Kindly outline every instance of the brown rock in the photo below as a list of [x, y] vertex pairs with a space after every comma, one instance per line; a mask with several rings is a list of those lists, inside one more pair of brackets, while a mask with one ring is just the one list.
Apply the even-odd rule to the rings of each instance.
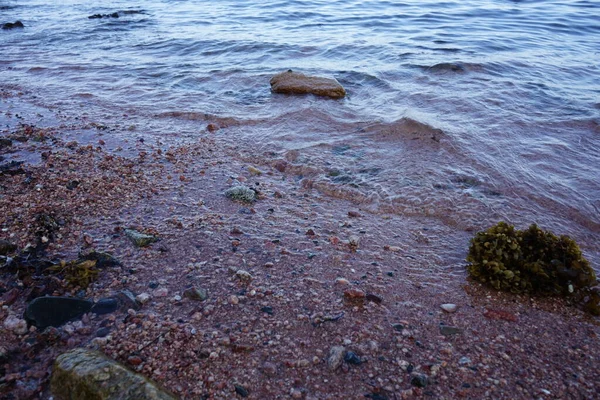
[[346, 299], [355, 300], [361, 300], [366, 298], [366, 293], [363, 291], [359, 289], [355, 288], [352, 288], [345, 291], [344, 292], [344, 296]]
[[288, 70], [288, 71], [275, 75], [270, 81], [272, 91], [276, 93], [293, 94], [310, 94], [338, 99], [345, 97], [346, 93], [344, 88], [334, 79], [320, 77], [306, 76], [306, 75]]

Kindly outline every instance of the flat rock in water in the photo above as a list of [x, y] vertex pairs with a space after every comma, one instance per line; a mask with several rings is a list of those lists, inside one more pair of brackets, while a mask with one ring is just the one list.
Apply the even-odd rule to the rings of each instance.
[[337, 80], [328, 78], [309, 76], [289, 70], [274, 76], [270, 79], [271, 90], [276, 93], [291, 94], [310, 94], [338, 99], [345, 97], [346, 93], [345, 89], [341, 86]]
[[155, 383], [141, 375], [135, 373], [99, 352], [85, 349], [77, 348], [61, 355], [55, 360], [51, 381], [51, 391], [54, 398], [58, 400], [77, 399], [116, 400], [175, 400], [174, 396], [159, 388]]
[[66, 297], [55, 297], [47, 296], [45, 297], [38, 297], [29, 303], [24, 314], [25, 319], [37, 327], [42, 329], [51, 326], [58, 327], [69, 321], [80, 317], [85, 313], [90, 311], [93, 305], [92, 301]]

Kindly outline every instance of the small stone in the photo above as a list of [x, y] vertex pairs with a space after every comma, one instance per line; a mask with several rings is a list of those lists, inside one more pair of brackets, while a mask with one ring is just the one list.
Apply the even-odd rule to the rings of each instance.
[[166, 288], [160, 288], [154, 291], [154, 295], [157, 297], [164, 297], [168, 296], [169, 290]]
[[242, 282], [247, 283], [251, 282], [253, 278], [251, 274], [249, 272], [240, 269], [236, 271], [236, 277]]
[[270, 268], [274, 267], [274, 263], [272, 262], [268, 262], [264, 264], [265, 269], [266, 268]]
[[392, 324], [392, 326], [396, 331], [401, 332], [405, 329], [405, 326], [403, 324], [399, 323], [394, 323], [396, 324]]
[[452, 326], [444, 325], [440, 325], [440, 333], [445, 336], [449, 336], [454, 335], [461, 333], [462, 330], [460, 328]]
[[238, 384], [236, 384], [235, 386], [234, 384], [235, 390], [235, 392], [242, 397], [245, 398], [249, 396], [249, 391], [245, 387]]
[[4, 294], [0, 300], [1, 300], [4, 305], [12, 305], [18, 298], [21, 292], [20, 290], [16, 288], [12, 288], [12, 289], [5, 293]]
[[131, 229], [125, 229], [125, 234], [132, 242], [136, 247], [145, 247], [154, 242], [158, 241], [157, 237], [153, 235], [144, 234], [135, 230]]
[[348, 244], [351, 249], [355, 250], [358, 248], [360, 241], [359, 237], [357, 236], [351, 236], [348, 241]]
[[303, 393], [301, 390], [294, 388], [293, 387], [290, 391], [290, 396], [294, 399], [302, 399], [303, 397]]
[[11, 253], [17, 249], [17, 246], [13, 244], [6, 240], [0, 240], [0, 255], [4, 256], [10, 253]]
[[471, 359], [465, 356], [459, 359], [459, 365], [466, 365], [471, 364]]
[[109, 332], [110, 334], [110, 329], [106, 327], [102, 327], [98, 329], [96, 333], [96, 337], [98, 337], [102, 338], [108, 336]]
[[373, 302], [377, 304], [381, 304], [383, 300], [383, 298], [377, 295], [371, 293], [367, 293], [369, 294], [366, 294], [366, 300]]
[[146, 293], [141, 293], [135, 297], [135, 300], [139, 303], [143, 305], [147, 303], [151, 300], [151, 298], [150, 294]]
[[261, 308], [261, 311], [270, 315], [273, 315], [273, 308], [270, 306], [265, 306]]
[[352, 218], [356, 218], [361, 217], [361, 214], [359, 212], [355, 211], [348, 211], [348, 216]]
[[276, 376], [278, 368], [277, 367], [274, 363], [270, 362], [265, 362], [262, 366], [261, 371], [266, 375], [270, 377]]
[[14, 333], [18, 335], [23, 335], [27, 333], [28, 329], [26, 321], [10, 314], [4, 321], [3, 325], [5, 329]]
[[346, 286], [350, 285], [350, 283], [347, 279], [343, 278], [336, 278], [335, 283], [338, 285]]
[[127, 360], [129, 364], [133, 366], [136, 366], [140, 365], [143, 361], [141, 357], [137, 356], [129, 356]]
[[208, 293], [206, 289], [194, 287], [192, 287], [187, 289], [183, 292], [183, 296], [191, 300], [198, 301], [205, 301], [208, 297]]
[[96, 302], [90, 312], [100, 315], [111, 313], [117, 310], [119, 306], [117, 300], [113, 298], [108, 298], [104, 299], [101, 299]]
[[349, 364], [355, 365], [359, 365], [363, 362], [359, 356], [355, 353], [351, 351], [347, 351], [344, 357], [344, 361], [348, 363]]
[[332, 346], [330, 349], [327, 361], [328, 367], [331, 371], [337, 370], [343, 363], [346, 350], [344, 346]]
[[249, 203], [256, 201], [256, 193], [254, 190], [242, 185], [240, 185], [228, 189], [224, 192], [225, 196], [230, 199], [244, 202]]
[[454, 313], [457, 309], [457, 305], [449, 303], [448, 303], [440, 305], [441, 309], [448, 313]]
[[249, 173], [254, 176], [258, 176], [262, 175], [262, 171], [255, 167], [251, 166], [249, 166], [248, 169]]
[[315, 231], [311, 228], [312, 229], [308, 229], [305, 234], [308, 236], [314, 236], [316, 235]]
[[125, 311], [130, 309], [139, 310], [140, 308], [140, 304], [137, 300], [136, 296], [129, 290], [126, 289], [121, 291], [116, 294], [116, 298], [119, 302], [120, 308]]
[[159, 283], [155, 281], [150, 281], [152, 282], [149, 282], [148, 286], [150, 289], [154, 289], [158, 288], [159, 284]]
[[410, 381], [412, 385], [417, 387], [422, 388], [426, 387], [428, 384], [428, 376], [424, 374], [416, 373], [414, 373], [411, 378], [411, 381]]
[[229, 303], [233, 305], [235, 305], [239, 304], [239, 298], [235, 295], [231, 295], [229, 298]]
[[363, 291], [357, 288], [351, 288], [344, 291], [344, 296], [346, 299], [353, 300], [361, 300], [366, 298], [366, 293]]

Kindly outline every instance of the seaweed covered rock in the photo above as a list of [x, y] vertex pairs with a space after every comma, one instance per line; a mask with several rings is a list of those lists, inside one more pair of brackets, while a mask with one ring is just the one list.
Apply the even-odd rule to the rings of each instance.
[[485, 231], [478, 232], [472, 240], [467, 258], [470, 264], [466, 267], [471, 277], [481, 282], [487, 283], [497, 289], [517, 293], [527, 293], [545, 295], [572, 295], [586, 306], [589, 311], [596, 313], [593, 309], [598, 309], [598, 301], [592, 288], [597, 282], [595, 274], [588, 261], [584, 258], [578, 245], [568, 236], [557, 237], [552, 233], [541, 229], [534, 224], [524, 231], [517, 230], [503, 221]]

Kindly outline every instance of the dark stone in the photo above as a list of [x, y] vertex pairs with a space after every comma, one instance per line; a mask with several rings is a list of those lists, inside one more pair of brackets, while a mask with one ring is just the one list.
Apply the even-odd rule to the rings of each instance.
[[3, 147], [8, 147], [12, 146], [12, 140], [4, 138], [0, 138], [0, 149], [5, 148]]
[[261, 311], [270, 315], [273, 315], [273, 308], [270, 306], [265, 306], [261, 308]]
[[428, 379], [427, 375], [423, 374], [416, 373], [411, 377], [411, 381], [410, 381], [412, 385], [417, 387], [422, 388], [426, 387], [428, 384]]
[[110, 333], [110, 329], [106, 327], [102, 327], [98, 329], [96, 333], [96, 337], [105, 337]]
[[377, 295], [368, 293], [367, 295], [366, 293], [366, 300], [373, 302], [377, 304], [381, 304], [383, 300], [382, 297], [381, 297]]
[[16, 288], [12, 288], [12, 289], [5, 293], [4, 294], [1, 299], [4, 304], [9, 306], [13, 304], [17, 300], [19, 296], [21, 291], [20, 290]]
[[94, 250], [89, 251], [80, 253], [79, 256], [79, 261], [83, 261], [87, 260], [96, 261], [96, 267], [101, 268], [120, 266], [121, 264], [116, 258], [109, 253], [105, 252], [101, 252]]
[[24, 28], [24, 24], [20, 21], [17, 21], [13, 23], [6, 23], [2, 25], [2, 29], [8, 30], [9, 29], [20, 28]]
[[444, 325], [440, 325], [440, 333], [445, 336], [449, 336], [454, 335], [461, 333], [462, 330], [460, 328], [452, 326]]
[[131, 291], [127, 290], [123, 290], [115, 296], [119, 303], [119, 307], [125, 311], [129, 309], [139, 310], [142, 306], [136, 301], [135, 296]]
[[80, 183], [78, 180], [73, 180], [69, 182], [68, 182], [66, 186], [67, 189], [72, 190], [78, 187]]
[[349, 364], [355, 365], [359, 365], [363, 362], [359, 356], [355, 353], [351, 351], [347, 351], [344, 357], [344, 361]]
[[187, 288], [183, 293], [184, 297], [189, 299], [192, 300], [199, 301], [203, 301], [207, 299], [208, 297], [208, 293], [206, 289], [191, 287], [192, 288]]
[[95, 303], [91, 310], [91, 312], [99, 315], [108, 314], [116, 311], [119, 307], [119, 303], [117, 299], [113, 298], [104, 298], [106, 299], [101, 299]]
[[24, 314], [24, 318], [30, 323], [39, 328], [45, 328], [50, 326], [58, 327], [71, 320], [79, 318], [85, 313], [89, 312], [93, 306], [93, 302], [74, 298], [64, 297], [53, 297], [48, 296], [44, 297], [38, 297], [28, 304], [27, 308]]
[[244, 387], [240, 385], [235, 385], [235, 392], [244, 398], [248, 397], [249, 393], [249, 391]]
[[17, 249], [17, 246], [5, 240], [0, 240], [0, 255], [6, 255], [10, 253], [11, 253]]
[[155, 281], [151, 281], [148, 286], [151, 289], [156, 289], [159, 285], [159, 283]]
[[22, 168], [23, 162], [21, 161], [14, 161], [14, 160], [7, 163], [0, 165], [0, 175], [8, 175], [12, 176], [26, 173], [24, 169]]
[[95, 14], [87, 17], [90, 19], [94, 19], [111, 18], [119, 18], [119, 16], [118, 12], [115, 12], [111, 14]]
[[393, 324], [392, 326], [396, 331], [401, 332], [403, 329], [404, 331], [404, 325], [399, 323], [395, 323], [397, 324]]

